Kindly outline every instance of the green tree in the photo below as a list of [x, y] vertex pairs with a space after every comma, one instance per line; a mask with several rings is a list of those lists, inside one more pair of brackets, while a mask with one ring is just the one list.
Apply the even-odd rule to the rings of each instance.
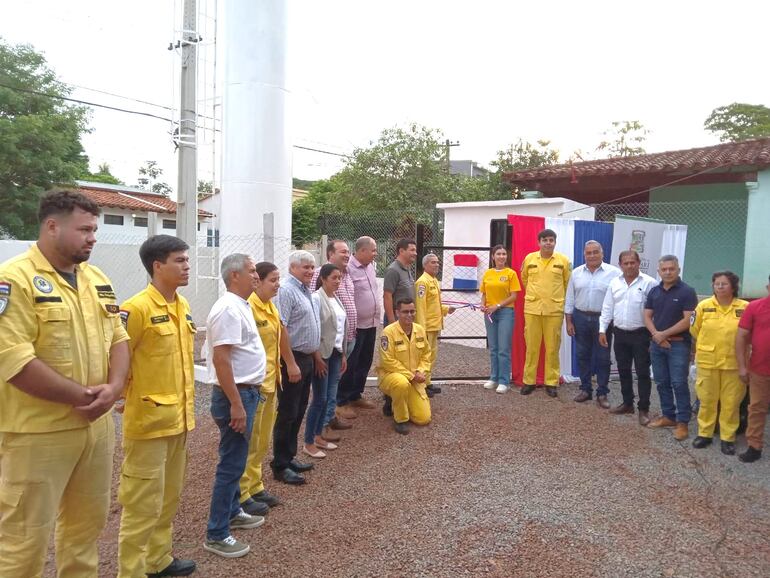
[[152, 160], [147, 160], [143, 166], [138, 169], [139, 175], [137, 181], [139, 186], [146, 189], [148, 188], [154, 192], [168, 198], [172, 190], [171, 186], [164, 182], [158, 180], [163, 173], [163, 169], [159, 167], [157, 162]]
[[644, 144], [649, 132], [638, 120], [632, 121], [616, 121], [612, 122], [612, 128], [603, 133], [604, 139], [596, 148], [597, 151], [607, 151], [609, 158], [626, 157], [645, 154]]
[[28, 45], [10, 45], [0, 40], [0, 197], [3, 201], [3, 209], [0, 213], [0, 234], [18, 238], [33, 238], [37, 236], [36, 213], [40, 195], [55, 184], [72, 185], [77, 177], [88, 170], [88, 158], [84, 155], [80, 137], [87, 129], [87, 108], [67, 104], [58, 97], [70, 95], [71, 89], [57, 79], [53, 70], [49, 68], [44, 57]]
[[735, 142], [755, 138], [770, 137], [770, 108], [763, 105], [754, 105], [742, 103], [732, 103], [732, 104], [714, 109], [704, 123], [704, 127], [707, 131], [717, 134], [721, 142]]
[[550, 147], [550, 140], [540, 139], [534, 144], [519, 138], [517, 143], [497, 152], [496, 159], [490, 162], [491, 166], [498, 170], [490, 176], [489, 198], [500, 199], [509, 199], [518, 195], [519, 189], [504, 182], [503, 178], [505, 173], [557, 164], [559, 160], [559, 151]]
[[441, 131], [413, 124], [406, 128], [391, 128], [383, 130], [378, 140], [366, 148], [356, 148], [346, 160], [344, 168], [337, 175], [339, 193], [334, 200], [337, 207], [344, 207], [348, 210], [372, 210], [395, 209], [403, 211], [431, 208], [438, 202], [451, 200], [456, 189], [454, 181], [448, 172], [445, 159], [445, 146], [440, 142], [443, 136]]
[[322, 233], [320, 226], [320, 220], [331, 204], [331, 200], [337, 194], [338, 188], [333, 179], [315, 181], [310, 188], [307, 195], [293, 203], [292, 210], [292, 241], [298, 248], [305, 243], [319, 239]]
[[108, 163], [103, 163], [98, 166], [98, 171], [95, 173], [87, 172], [79, 176], [79, 180], [109, 184], [120, 185], [126, 184], [111, 173], [110, 167]]
[[211, 181], [198, 180], [197, 190], [197, 194], [198, 200], [200, 200], [214, 194], [214, 189], [213, 182]]

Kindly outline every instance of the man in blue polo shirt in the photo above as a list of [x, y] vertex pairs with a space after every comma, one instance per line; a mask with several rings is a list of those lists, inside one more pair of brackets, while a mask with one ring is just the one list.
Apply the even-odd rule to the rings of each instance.
[[652, 428], [675, 427], [674, 436], [679, 442], [688, 437], [688, 425], [691, 415], [690, 394], [688, 380], [691, 340], [689, 330], [692, 314], [698, 303], [697, 296], [693, 288], [684, 283], [679, 276], [680, 272], [678, 258], [673, 255], [665, 255], [659, 259], [658, 273], [662, 282], [650, 290], [645, 305], [645, 324], [651, 335], [652, 340], [650, 350], [653, 372], [659, 394], [662, 415], [648, 425]]

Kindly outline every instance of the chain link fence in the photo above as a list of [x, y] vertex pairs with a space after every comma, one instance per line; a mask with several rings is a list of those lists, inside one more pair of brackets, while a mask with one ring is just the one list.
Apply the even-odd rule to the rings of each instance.
[[711, 294], [710, 284], [711, 276], [714, 271], [728, 269], [741, 274], [744, 268], [745, 236], [748, 206], [748, 200], [736, 200], [662, 201], [652, 201], [648, 203], [628, 203], [595, 205], [596, 220], [614, 222], [617, 215], [655, 219], [671, 224], [687, 225], [687, 232], [684, 276], [686, 281], [695, 287], [699, 294]]

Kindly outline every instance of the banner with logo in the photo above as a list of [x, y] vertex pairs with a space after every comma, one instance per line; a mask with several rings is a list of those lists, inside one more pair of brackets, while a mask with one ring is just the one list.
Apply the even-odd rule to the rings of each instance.
[[639, 253], [641, 260], [640, 270], [653, 278], [657, 278], [657, 269], [658, 261], [662, 254], [663, 237], [666, 230], [666, 225], [663, 221], [616, 215], [613, 234], [612, 255], [612, 263], [617, 264], [620, 252], [631, 249]]

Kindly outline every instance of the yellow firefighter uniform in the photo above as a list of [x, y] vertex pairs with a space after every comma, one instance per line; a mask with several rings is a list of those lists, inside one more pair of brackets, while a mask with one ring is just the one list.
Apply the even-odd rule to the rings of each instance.
[[76, 267], [76, 290], [57, 272], [34, 244], [27, 252], [0, 265], [0, 575], [4, 578], [34, 578], [42, 575], [50, 535], [55, 523], [56, 564], [58, 576], [96, 577], [98, 565], [96, 541], [106, 521], [108, 512], [115, 436], [112, 416], [108, 413], [90, 423], [66, 404], [48, 401], [28, 395], [8, 382], [31, 361], [38, 359], [63, 376], [85, 387], [107, 383], [110, 350], [116, 344], [129, 339], [120, 321], [115, 295], [109, 279], [96, 267], [83, 263]]
[[418, 425], [427, 425], [431, 419], [431, 411], [429, 399], [425, 390], [426, 384], [413, 382], [414, 372], [419, 371], [425, 374], [430, 368], [431, 353], [425, 330], [417, 323], [413, 323], [411, 337], [407, 336], [397, 321], [384, 328], [380, 340], [378, 372], [380, 390], [391, 398], [394, 420], [398, 423], [410, 421]]
[[240, 481], [241, 503], [265, 489], [263, 481], [262, 468], [263, 461], [268, 451], [277, 414], [277, 388], [280, 384], [281, 377], [280, 368], [280, 337], [283, 330], [279, 313], [272, 301], [264, 302], [254, 292], [248, 299], [266, 354], [267, 361], [265, 377], [260, 388], [262, 399], [258, 405], [252, 430], [246, 467]]
[[123, 303], [120, 314], [129, 335], [132, 358], [123, 419], [124, 460], [122, 466], [118, 499], [123, 507], [119, 535], [118, 561], [120, 578], [143, 578], [148, 573], [158, 573], [172, 563], [172, 522], [176, 513], [184, 479], [187, 458], [186, 447], [187, 432], [194, 428], [194, 381], [193, 348], [196, 329], [188, 302], [178, 293], [173, 303], [169, 303], [151, 283], [147, 288]]
[[545, 385], [558, 387], [560, 374], [559, 356], [566, 290], [571, 272], [570, 260], [563, 254], [556, 252], [549, 258], [543, 258], [537, 250], [528, 254], [522, 262], [521, 281], [526, 293], [524, 306], [526, 355], [523, 379], [525, 385], [535, 385], [541, 342], [545, 347]]
[[438, 346], [438, 337], [443, 327], [444, 318], [448, 313], [449, 307], [441, 304], [441, 294], [440, 283], [436, 277], [424, 272], [415, 283], [415, 305], [417, 313], [414, 321], [425, 329], [427, 339], [431, 349], [430, 369], [426, 376], [426, 385], [430, 385], [432, 372], [436, 361]]
[[698, 417], [699, 436], [712, 438], [718, 416], [720, 427], [720, 438], [724, 441], [734, 441], [736, 432], [739, 426], [739, 409], [746, 392], [746, 387], [739, 377], [735, 346], [735, 342], [739, 320], [749, 302], [739, 299], [733, 299], [732, 303], [725, 307], [720, 305], [716, 298], [712, 296], [700, 302], [696, 308], [690, 330], [691, 334], [695, 339], [695, 359], [697, 374], [695, 390], [700, 402]]

